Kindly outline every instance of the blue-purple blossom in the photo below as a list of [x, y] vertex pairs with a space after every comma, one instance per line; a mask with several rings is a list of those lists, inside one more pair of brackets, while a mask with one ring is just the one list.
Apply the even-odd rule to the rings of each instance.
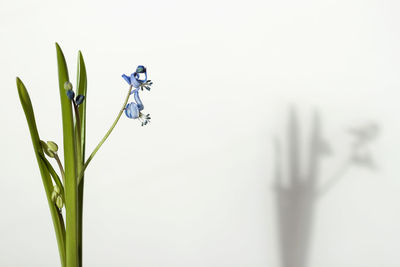
[[139, 116], [139, 110], [136, 103], [132, 102], [130, 103], [128, 103], [125, 109], [125, 113], [127, 117], [133, 119], [137, 119]]
[[[140, 65], [139, 65], [136, 70], [137, 71], [133, 73], [129, 76], [128, 76], [124, 74], [122, 76], [128, 84], [129, 84], [134, 88], [143, 90], [143, 88], [150, 91], [151, 88], [150, 87], [152, 84], [151, 80], [148, 80], [147, 77], [147, 70], [144, 66]], [[140, 74], [143, 74], [144, 76], [142, 79]]]
[[[147, 70], [143, 65], [139, 65], [134, 73], [129, 76], [123, 74], [122, 76], [128, 84], [134, 88], [130, 94], [134, 94], [134, 101], [127, 104], [125, 108], [125, 113], [128, 118], [135, 119], [139, 119], [142, 125], [143, 126], [150, 122], [150, 114], [145, 114], [141, 112], [144, 108], [144, 106], [140, 98], [139, 93], [140, 89], [143, 90], [143, 88], [149, 91], [152, 84], [151, 80], [147, 80]], [[145, 76], [142, 79], [141, 76]]]
[[143, 104], [139, 96], [139, 89], [136, 89], [133, 91], [134, 95], [135, 102], [132, 102], [128, 103], [125, 109], [125, 113], [128, 118], [135, 119], [139, 119], [139, 122], [140, 120], [142, 126], [147, 125], [145, 124], [149, 123], [151, 118], [149, 114], [145, 114], [141, 112], [144, 108]]

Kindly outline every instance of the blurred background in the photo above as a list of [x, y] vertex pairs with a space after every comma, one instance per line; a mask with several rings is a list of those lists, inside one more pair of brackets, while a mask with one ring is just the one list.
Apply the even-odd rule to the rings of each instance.
[[197, 267], [227, 266], [248, 267], [389, 267], [400, 265], [398, 246], [400, 238], [400, 122], [399, 116], [400, 60], [399, 2], [394, 0], [216, 1], [12, 1], [0, 0], [0, 75], [2, 103], [0, 107], [1, 136], [0, 141], [0, 266], [59, 266], [58, 253], [50, 216], [24, 115], [17, 95], [15, 77], [19, 76], [30, 91], [41, 138], [61, 143], [61, 122], [54, 41], [61, 45], [69, 66], [71, 81], [75, 84], [77, 52], [82, 50], [88, 71], [88, 97], [87, 152], [92, 151], [116, 116], [128, 88], [120, 74], [131, 74], [140, 63], [147, 66], [150, 79], [154, 81], [153, 90], [141, 94], [146, 110], [152, 117], [151, 124], [141, 128], [139, 122], [124, 117], [88, 168], [85, 183], [84, 266]]

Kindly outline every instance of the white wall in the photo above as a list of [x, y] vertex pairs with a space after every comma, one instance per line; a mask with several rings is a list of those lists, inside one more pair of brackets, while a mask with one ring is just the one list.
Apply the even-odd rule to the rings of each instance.
[[[322, 133], [333, 152], [319, 164], [318, 180], [323, 184], [339, 167], [350, 151], [352, 139], [347, 130], [373, 121], [380, 127], [379, 135], [367, 147], [376, 163], [376, 170], [352, 165], [329, 191], [317, 200], [305, 197], [300, 187], [291, 192], [312, 206], [286, 206], [287, 218], [298, 222], [310, 213], [309, 267], [391, 267], [400, 265], [398, 246], [400, 238], [400, 109], [399, 105], [400, 71], [399, 2], [394, 0], [348, 1], [210, 1], [1, 1], [0, 5], [1, 152], [0, 157], [0, 266], [58, 266], [58, 254], [50, 217], [24, 116], [17, 95], [14, 76], [20, 76], [29, 90], [33, 102], [41, 138], [61, 142], [61, 127], [54, 41], [59, 42], [65, 53], [73, 81], [76, 74], [76, 56], [79, 48], [83, 51], [88, 70], [88, 151], [92, 150], [113, 120], [124, 98], [126, 86], [120, 74], [133, 72], [138, 64], [146, 65], [154, 85], [152, 91], [142, 93], [145, 108], [152, 116], [152, 124], [142, 128], [138, 122], [123, 118], [88, 170], [85, 190], [84, 266], [180, 266], [203, 267], [238, 266], [249, 267], [280, 266], [279, 226], [277, 216], [274, 140], [279, 140], [282, 147], [282, 174], [290, 173], [287, 157], [287, 125], [291, 106], [296, 114], [302, 137], [299, 150], [303, 168], [307, 165], [313, 113], [320, 113]], [[287, 223], [289, 228], [285, 233], [300, 232], [291, 242], [294, 248], [303, 247], [301, 229]]]

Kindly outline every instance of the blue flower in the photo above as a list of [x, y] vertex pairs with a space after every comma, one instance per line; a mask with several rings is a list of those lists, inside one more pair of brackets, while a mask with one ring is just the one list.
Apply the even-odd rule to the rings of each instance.
[[[129, 84], [134, 88], [143, 90], [143, 88], [150, 90], [150, 87], [152, 84], [151, 80], [148, 80], [147, 77], [147, 70], [144, 66], [140, 65], [139, 65], [136, 70], [137, 71], [133, 73], [129, 76], [128, 76], [124, 74], [122, 76], [128, 84]], [[144, 74], [144, 78], [141, 79], [140, 74]]]
[[134, 98], [135, 102], [128, 103], [125, 109], [125, 113], [128, 118], [135, 119], [139, 119], [139, 122], [140, 120], [142, 126], [147, 125], [147, 123], [149, 123], [151, 118], [149, 114], [145, 114], [141, 112], [144, 108], [144, 106], [139, 96], [139, 89], [135, 89], [132, 93], [134, 93]]
[[139, 89], [144, 80], [140, 80], [140, 75], [137, 73], [135, 72], [131, 74], [130, 77], [124, 74], [122, 76], [128, 84], [132, 85], [133, 88]]
[[139, 119], [142, 125], [143, 126], [150, 122], [150, 114], [145, 114], [141, 112], [144, 108], [144, 106], [139, 96], [139, 90], [143, 90], [143, 88], [150, 91], [152, 83], [151, 81], [147, 79], [147, 69], [143, 65], [139, 65], [136, 69], [136, 71], [129, 76], [123, 74], [122, 76], [128, 84], [134, 88], [130, 94], [134, 94], [134, 101], [127, 104], [125, 108], [125, 113], [128, 118], [135, 119]]
[[125, 113], [127, 117], [133, 119], [137, 119], [139, 116], [139, 112], [140, 112], [138, 108], [136, 103], [132, 102], [130, 103], [128, 103], [125, 109]]

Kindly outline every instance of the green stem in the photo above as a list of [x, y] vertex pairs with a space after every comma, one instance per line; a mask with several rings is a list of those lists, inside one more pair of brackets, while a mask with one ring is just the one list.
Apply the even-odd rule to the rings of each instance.
[[64, 188], [63, 184], [60, 179], [56, 172], [48, 160], [43, 156], [41, 156], [42, 161], [44, 162], [46, 166], [49, 171], [49, 172], [57, 186], [60, 188], [61, 192], [61, 193], [64, 199]]
[[79, 147], [77, 144], [78, 152], [79, 152], [80, 152], [81, 148], [80, 144], [81, 142], [81, 126], [80, 117], [79, 113], [78, 106], [75, 101], [76, 100], [72, 100], [73, 105], [75, 114], [76, 122], [75, 129], [77, 133], [77, 137], [79, 137], [79, 140], [77, 140], [77, 143], [79, 143]]
[[78, 184], [79, 184], [83, 176], [83, 174], [89, 164], [97, 152], [103, 144], [107, 139], [115, 127], [119, 120], [123, 112], [124, 111], [130, 96], [132, 89], [132, 85], [130, 85], [129, 88], [128, 93], [122, 106], [122, 107], [113, 123], [110, 128], [102, 139], [90, 155], [89, 157], [83, 166], [83, 167], [78, 177]]
[[63, 166], [59, 158], [57, 153], [55, 153], [54, 157], [59, 167], [63, 183], [65, 184], [65, 174]]
[[[52, 193], [53, 188], [46, 188], [46, 192], [48, 199], [50, 206], [51, 204], [51, 213], [52, 213], [58, 247], [59, 252], [61, 261], [61, 266], [66, 267], [66, 231], [65, 226], [64, 219], [62, 214], [51, 198], [50, 194]], [[63, 196], [64, 196], [64, 189], [58, 176], [48, 161], [43, 154], [39, 154], [40, 159], [41, 158], [42, 162], [56, 183], [59, 187]], [[54, 220], [57, 216], [58, 220]]]

